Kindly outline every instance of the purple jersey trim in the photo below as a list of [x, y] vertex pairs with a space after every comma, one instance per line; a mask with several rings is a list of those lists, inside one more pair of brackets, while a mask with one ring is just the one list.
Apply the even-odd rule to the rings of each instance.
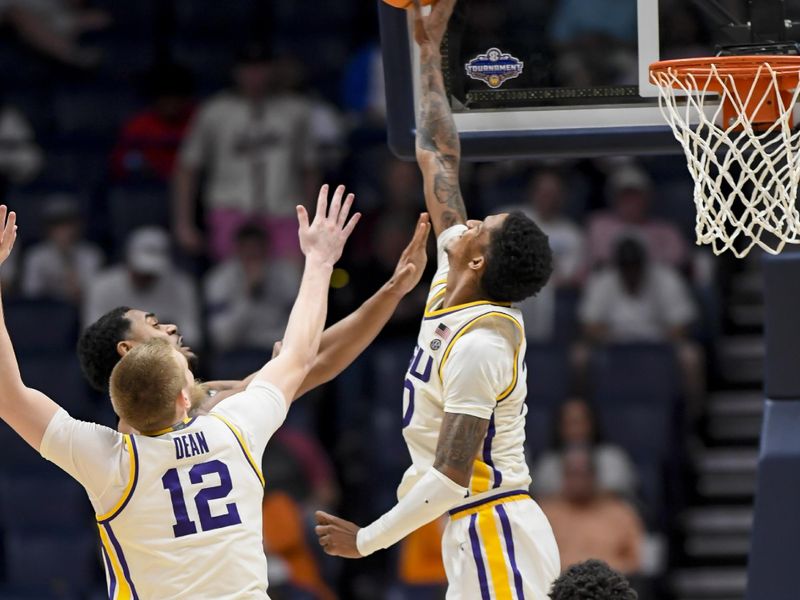
[[483, 448], [483, 457], [484, 463], [492, 469], [494, 482], [492, 487], [496, 489], [500, 487], [502, 483], [502, 473], [495, 467], [491, 455], [492, 443], [496, 434], [495, 417], [495, 413], [492, 413], [486, 437], [485, 438]]
[[130, 587], [133, 599], [134, 600], [140, 600], [131, 577], [129, 568], [125, 559], [121, 546], [113, 532], [109, 523], [105, 522], [103, 525], [116, 553], [121, 565], [123, 572], [125, 578]]
[[135, 436], [131, 435], [130, 437], [131, 445], [133, 452], [135, 470], [133, 483], [127, 496], [122, 504], [113, 514], [99, 522], [101, 524], [106, 524], [118, 516], [125, 508], [132, 498], [137, 486], [140, 466], [138, 454], [138, 450], [135, 439]]
[[113, 599], [116, 589], [116, 579], [110, 559], [105, 548], [101, 544], [101, 549], [104, 561], [109, 578], [109, 598]]

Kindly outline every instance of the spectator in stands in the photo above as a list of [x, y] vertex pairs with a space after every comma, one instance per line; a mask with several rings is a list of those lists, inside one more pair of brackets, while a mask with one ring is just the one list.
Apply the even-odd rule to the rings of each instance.
[[175, 230], [180, 246], [187, 252], [198, 253], [204, 250], [206, 239], [196, 226], [197, 200], [201, 170], [208, 173], [208, 186], [204, 192], [208, 238], [212, 256], [219, 261], [233, 254], [236, 231], [245, 223], [257, 218], [267, 229], [272, 241], [272, 249], [277, 256], [295, 256], [299, 253], [294, 207], [312, 196], [316, 184], [316, 151], [310, 129], [311, 111], [309, 103], [301, 97], [274, 91], [274, 64], [266, 50], [259, 45], [249, 45], [238, 54], [234, 71], [235, 89], [212, 98], [200, 108], [182, 148], [176, 173], [174, 198]]
[[45, 56], [69, 66], [84, 69], [96, 67], [101, 62], [101, 55], [97, 50], [81, 47], [79, 43], [79, 36], [84, 33], [106, 29], [111, 23], [111, 19], [106, 12], [92, 8], [86, 0], [3, 0], [0, 4], [0, 22], [10, 25], [22, 41]]
[[290, 310], [299, 287], [300, 275], [294, 262], [283, 259], [270, 259], [268, 235], [259, 224], [249, 224], [240, 228], [236, 234], [235, 256], [216, 266], [207, 274], [205, 284], [205, 297], [209, 310], [209, 328], [210, 340], [215, 349], [224, 351], [239, 348], [256, 348], [271, 349], [274, 343], [282, 338]]
[[11, 184], [20, 184], [32, 180], [39, 172], [42, 166], [43, 158], [42, 152], [36, 142], [33, 129], [25, 117], [18, 111], [7, 104], [0, 103], [0, 195], [5, 196]]
[[563, 492], [563, 454], [566, 449], [574, 447], [582, 447], [590, 450], [596, 470], [597, 486], [600, 491], [617, 494], [630, 499], [635, 497], [637, 489], [637, 476], [636, 471], [628, 455], [622, 448], [604, 441], [598, 427], [595, 415], [590, 405], [583, 398], [573, 397], [562, 404], [558, 412], [551, 447], [536, 460], [531, 470], [533, 482], [532, 491], [538, 498]]
[[273, 80], [281, 83], [272, 85], [272, 93], [285, 96], [302, 97], [308, 104], [308, 128], [311, 146], [314, 150], [315, 173], [325, 173], [336, 172], [348, 150], [347, 141], [348, 129], [342, 116], [336, 106], [314, 93], [307, 64], [292, 55], [285, 55], [273, 61]]
[[617, 242], [622, 236], [637, 235], [645, 244], [649, 255], [654, 261], [678, 268], [686, 266], [688, 259], [688, 250], [685, 240], [673, 224], [650, 217], [650, 206], [652, 190], [652, 183], [646, 173], [637, 167], [627, 164], [611, 174], [607, 186], [607, 193], [613, 210], [598, 213], [590, 220], [588, 238], [590, 266], [595, 267], [610, 262]]
[[172, 177], [178, 152], [185, 136], [194, 111], [192, 74], [185, 68], [172, 62], [153, 66], [145, 76], [145, 91], [152, 104], [125, 122], [112, 154], [112, 169], [116, 179], [150, 179], [166, 182]]
[[604, 494], [597, 486], [595, 465], [590, 452], [582, 448], [572, 448], [566, 452], [563, 458], [564, 489], [561, 494], [544, 499], [540, 503], [551, 524], [559, 547], [562, 572], [577, 563], [590, 559], [598, 559], [606, 562], [613, 568], [625, 574], [636, 574], [641, 568], [644, 527], [637, 513], [627, 502], [612, 495]]
[[560, 173], [554, 170], [543, 170], [536, 173], [531, 180], [528, 189], [528, 204], [521, 209], [539, 225], [548, 237], [553, 254], [554, 271], [549, 282], [536, 297], [524, 301], [520, 306], [525, 318], [526, 334], [529, 340], [547, 341], [552, 339], [554, 332], [556, 296], [559, 291], [578, 289], [582, 281], [585, 257], [585, 246], [583, 232], [564, 213], [566, 194], [564, 182]]
[[618, 343], [648, 341], [658, 342], [671, 340], [682, 341], [688, 334], [688, 327], [696, 316], [696, 311], [690, 294], [685, 283], [677, 272], [669, 266], [652, 261], [643, 242], [637, 238], [628, 237], [617, 240], [612, 263], [589, 278], [580, 310], [580, 318], [584, 326], [587, 337], [592, 341]]
[[96, 276], [89, 289], [83, 308], [84, 323], [92, 323], [115, 307], [131, 305], [153, 312], [165, 321], [177, 324], [188, 345], [198, 346], [201, 339], [199, 316], [199, 304], [194, 284], [190, 278], [173, 265], [170, 253], [169, 238], [166, 232], [156, 227], [146, 227], [134, 231], [127, 240], [125, 262], [111, 267]]
[[[687, 286], [679, 274], [670, 266], [651, 261], [646, 247], [639, 239], [627, 237], [617, 241], [611, 265], [592, 275], [588, 282], [579, 312], [585, 335], [590, 344], [617, 343], [673, 343], [683, 373], [688, 403], [692, 411], [699, 408], [705, 391], [704, 360], [701, 348], [689, 337], [689, 328], [698, 314]], [[579, 366], [586, 360], [577, 353]]]
[[100, 270], [104, 262], [104, 256], [98, 247], [83, 239], [82, 222], [82, 215], [76, 200], [68, 196], [55, 196], [48, 199], [43, 207], [42, 216], [45, 229], [45, 240], [31, 247], [25, 255], [23, 263], [22, 284], [22, 294], [29, 297], [42, 297], [53, 298], [79, 305], [90, 283]]

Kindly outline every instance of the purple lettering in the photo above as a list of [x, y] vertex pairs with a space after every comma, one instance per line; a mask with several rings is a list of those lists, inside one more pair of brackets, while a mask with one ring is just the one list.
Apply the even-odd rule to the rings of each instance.
[[174, 438], [173, 441], [175, 446], [176, 454], [176, 459], [180, 459], [184, 458], [184, 454], [183, 449], [180, 442], [180, 438]]
[[202, 452], [206, 453], [210, 452], [209, 447], [206, 440], [203, 432], [198, 432], [194, 435], [196, 435], [197, 441], [199, 445]]

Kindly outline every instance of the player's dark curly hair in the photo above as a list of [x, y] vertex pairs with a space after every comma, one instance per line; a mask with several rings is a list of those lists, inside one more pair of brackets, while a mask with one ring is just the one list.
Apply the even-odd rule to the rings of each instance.
[[606, 563], [598, 560], [588, 560], [588, 561], [574, 565], [561, 575], [552, 585], [549, 595], [551, 600], [638, 600], [638, 595], [623, 576], [610, 568]]
[[116, 348], [118, 343], [125, 340], [129, 334], [131, 323], [124, 315], [131, 309], [127, 307], [117, 307], [103, 316], [85, 330], [78, 341], [77, 351], [82, 371], [92, 387], [101, 392], [107, 392], [111, 373], [120, 359]]
[[501, 228], [493, 233], [489, 245], [486, 260], [486, 265], [481, 284], [482, 288], [488, 299], [497, 302], [519, 302], [537, 294], [548, 281], [553, 271], [553, 260], [548, 238], [536, 223], [520, 212], [512, 212], [506, 219]]

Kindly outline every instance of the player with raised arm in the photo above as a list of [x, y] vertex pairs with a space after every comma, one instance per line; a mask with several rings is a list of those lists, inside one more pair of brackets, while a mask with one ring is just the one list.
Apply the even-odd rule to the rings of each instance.
[[[156, 599], [185, 598], [267, 598], [267, 566], [262, 543], [262, 516], [263, 478], [259, 466], [267, 442], [286, 417], [287, 411], [316, 356], [327, 312], [327, 294], [332, 269], [360, 215], [347, 220], [353, 195], [342, 202], [343, 189], [334, 196], [329, 209], [327, 185], [319, 195], [316, 216], [311, 224], [304, 208], [298, 207], [300, 243], [306, 259], [302, 283], [287, 326], [282, 352], [256, 374], [246, 390], [222, 401], [207, 416], [187, 417], [194, 382], [185, 356], [164, 340], [152, 340], [129, 351], [112, 371], [110, 386], [112, 402], [118, 414], [142, 435], [125, 435], [101, 426], [73, 419], [50, 398], [24, 385], [0, 308], [0, 417], [47, 459], [58, 465], [83, 485], [96, 511], [110, 598]], [[3, 205], [0, 209], [0, 265], [7, 260], [16, 236], [16, 216]]]
[[[323, 332], [319, 350], [309, 373], [297, 392], [297, 397], [333, 379], [353, 362], [375, 338], [392, 316], [400, 301], [418, 285], [427, 264], [426, 245], [430, 230], [430, 222], [427, 213], [419, 217], [413, 238], [401, 256], [393, 276], [370, 298], [354, 312]], [[118, 307], [91, 324], [82, 334], [78, 344], [78, 354], [83, 372], [92, 387], [102, 392], [107, 392], [111, 372], [122, 357], [138, 345], [152, 339], [160, 338], [169, 342], [188, 359], [190, 366], [198, 359], [190, 347], [184, 346], [177, 325], [160, 322], [156, 314], [128, 307]], [[229, 396], [244, 390], [253, 378], [254, 374], [240, 381], [208, 381], [195, 389], [190, 417], [210, 411], [218, 403]], [[126, 424], [121, 421], [120, 431], [131, 432]]]
[[399, 504], [365, 529], [325, 513], [317, 513], [317, 533], [326, 553], [356, 559], [392, 545], [414, 530], [448, 512], [451, 516], [443, 537], [443, 557], [449, 583], [447, 599], [544, 600], [560, 569], [558, 549], [548, 520], [527, 492], [531, 481], [524, 454], [526, 404], [525, 341], [521, 312], [510, 304], [534, 295], [545, 285], [552, 271], [552, 257], [547, 238], [533, 221], [518, 213], [491, 216], [482, 221], [468, 221], [459, 185], [460, 143], [442, 77], [440, 48], [456, 0], [439, 0], [427, 17], [415, 1], [415, 35], [421, 54], [421, 106], [417, 137], [417, 158], [424, 177], [426, 203], [438, 240], [438, 266], [411, 364], [405, 382], [403, 433], [413, 461], [398, 490]]
[[[429, 216], [423, 213], [419, 219], [412, 239], [399, 259], [394, 274], [381, 288], [352, 313], [323, 332], [320, 348], [311, 371], [298, 392], [299, 396], [333, 379], [355, 360], [377, 336], [392, 316], [401, 300], [417, 286], [427, 264], [426, 245], [430, 230]], [[178, 327], [171, 323], [161, 323], [156, 314], [128, 307], [119, 307], [110, 311], [86, 329], [79, 340], [78, 351], [82, 369], [87, 380], [97, 391], [107, 392], [110, 375], [114, 367], [127, 352], [141, 343], [157, 338], [165, 339], [184, 355], [191, 365], [198, 359], [191, 348], [184, 345]], [[195, 408], [199, 411], [209, 410], [222, 399], [243, 390], [255, 375], [251, 374], [243, 380], [215, 381], [204, 382], [202, 388], [204, 392], [199, 398]], [[276, 351], [282, 344], [276, 342]]]

